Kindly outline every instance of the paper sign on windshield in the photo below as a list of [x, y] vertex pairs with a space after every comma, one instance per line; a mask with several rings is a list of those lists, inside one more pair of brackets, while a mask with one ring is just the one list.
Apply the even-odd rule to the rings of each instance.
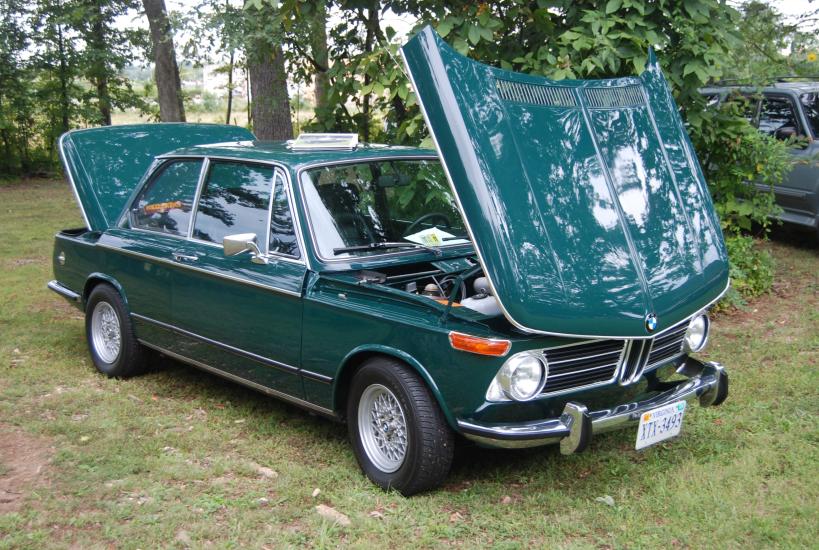
[[456, 238], [455, 236], [436, 227], [432, 227], [405, 237], [406, 240], [427, 246], [437, 246], [469, 243], [466, 239]]

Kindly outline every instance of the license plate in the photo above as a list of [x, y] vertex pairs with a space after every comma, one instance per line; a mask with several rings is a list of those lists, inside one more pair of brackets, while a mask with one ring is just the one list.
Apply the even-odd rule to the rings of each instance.
[[639, 424], [636, 442], [636, 449], [639, 450], [676, 436], [680, 433], [684, 415], [686, 408], [686, 401], [681, 401], [667, 405], [642, 413]]

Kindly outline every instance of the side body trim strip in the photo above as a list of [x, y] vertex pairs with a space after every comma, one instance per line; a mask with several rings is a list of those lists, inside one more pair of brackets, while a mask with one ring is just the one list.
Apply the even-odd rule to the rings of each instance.
[[306, 409], [317, 412], [334, 419], [339, 419], [334, 411], [314, 404], [304, 400], [259, 384], [220, 370], [206, 364], [181, 355], [141, 340], [140, 341], [143, 345], [180, 361], [253, 389]]
[[306, 378], [327, 384], [332, 384], [334, 378], [323, 374], [317, 373], [284, 363], [262, 356], [192, 332], [136, 313], [131, 313], [131, 316], [139, 320], [206, 343], [235, 354], [284, 371], [293, 374], [304, 376]]

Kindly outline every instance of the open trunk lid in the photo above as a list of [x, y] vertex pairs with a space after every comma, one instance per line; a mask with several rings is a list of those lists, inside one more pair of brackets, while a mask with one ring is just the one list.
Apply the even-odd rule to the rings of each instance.
[[556, 81], [502, 70], [472, 61], [454, 51], [428, 26], [401, 49], [427, 122], [474, 241], [478, 255], [506, 317], [514, 325], [527, 332], [589, 337], [649, 338], [673, 326], [716, 300], [728, 286], [728, 265], [722, 234], [702, 173], [667, 84], [652, 52], [644, 73], [640, 77], [585, 81]]
[[210, 143], [243, 141], [256, 139], [251, 132], [241, 127], [211, 124], [163, 123], [103, 127], [71, 131], [61, 136], [59, 144], [60, 156], [80, 207], [87, 227], [92, 230], [103, 231], [116, 222], [127, 201], [156, 156], [184, 147]]

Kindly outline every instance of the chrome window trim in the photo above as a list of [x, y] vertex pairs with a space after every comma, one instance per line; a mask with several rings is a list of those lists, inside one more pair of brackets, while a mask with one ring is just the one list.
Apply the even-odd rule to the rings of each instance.
[[69, 131], [60, 136], [58, 144], [58, 150], [61, 161], [65, 170], [66, 175], [69, 182], [75, 199], [78, 205], [87, 229], [89, 230], [93, 230], [83, 204], [80, 198], [76, 184], [74, 180], [63, 150], [63, 143], [66, 137], [68, 137], [73, 131]]
[[[525, 333], [572, 338], [607, 339], [646, 339], [653, 338], [664, 332], [643, 336], [611, 336], [603, 337], [596, 335], [564, 333], [538, 330], [527, 327], [516, 321], [509, 313], [500, 299], [496, 286], [486, 271], [486, 264], [477, 246], [473, 245], [473, 249], [488, 281], [491, 289], [505, 318], [514, 326]], [[438, 157], [448, 178], [450, 186], [459, 208], [463, 213], [463, 208], [457, 192], [452, 184], [452, 178], [448, 167], [440, 153], [439, 143], [430, 123], [426, 109], [420, 95], [416, 93], [418, 104], [436, 149], [439, 153]], [[399, 50], [404, 63], [405, 73], [409, 76], [413, 90], [417, 90], [417, 86], [404, 54], [403, 50]], [[727, 291], [730, 286], [730, 277], [724, 289], [711, 301], [703, 306], [700, 310], [705, 310], [719, 300]], [[467, 219], [464, 215], [464, 223], [472, 243], [476, 243], [473, 232]], [[693, 165], [686, 145], [686, 152], [689, 156], [688, 160], [690, 165]], [[690, 320], [694, 315], [691, 315], [686, 319]], [[710, 224], [711, 216], [707, 216]]]
[[[304, 251], [302, 246], [300, 246], [299, 232], [296, 223], [296, 214], [293, 207], [293, 199], [287, 181], [287, 177], [284, 170], [278, 170], [274, 175], [274, 183], [271, 195], [270, 212], [269, 211], [267, 234], [268, 232], [268, 240], [267, 253], [268, 257], [273, 257], [284, 260], [304, 263]], [[272, 222], [272, 214], [275, 197], [275, 188], [277, 175], [281, 176], [287, 202], [287, 206], [291, 216], [291, 220], [293, 224], [293, 230], [296, 237], [300, 256], [298, 257], [276, 251], [270, 251], [270, 244], [269, 240]]]
[[244, 162], [263, 165], [268, 165], [277, 168], [284, 174], [287, 191], [294, 220], [294, 229], [301, 256], [301, 258], [295, 258], [277, 253], [272, 253], [278, 260], [305, 265], [308, 270], [313, 270], [311, 262], [307, 255], [301, 222], [298, 213], [294, 208], [295, 202], [292, 190], [292, 181], [288, 167], [284, 164], [277, 161], [250, 159], [242, 157], [238, 157], [215, 155], [173, 154], [166, 154], [155, 157], [158, 159], [173, 158], [206, 158], [210, 160], [220, 160], [236, 162]]
[[140, 343], [146, 346], [170, 357], [224, 378], [259, 391], [265, 394], [275, 397], [304, 408], [318, 412], [333, 418], [337, 417], [334, 411], [286, 393], [270, 388], [249, 380], [221, 370], [201, 362], [166, 349], [143, 340], [139, 339]]
[[203, 158], [202, 168], [194, 197], [194, 200], [192, 206], [192, 212], [189, 224], [187, 236], [187, 240], [193, 240], [193, 233], [195, 218], [198, 211], [198, 207], [205, 181], [210, 168], [210, 159], [206, 157]]
[[256, 287], [274, 292], [296, 297], [301, 297], [303, 293], [260, 283], [246, 279], [225, 274], [218, 273], [210, 270], [171, 260], [134, 251], [119, 247], [98, 243], [94, 246], [146, 260], [161, 263], [183, 269], [186, 269], [198, 272], [217, 278], [234, 281], [238, 283]]
[[[268, 258], [306, 266], [307, 269], [312, 269], [306, 254], [301, 227], [298, 216], [293, 207], [294, 201], [289, 173], [283, 164], [273, 161], [267, 161], [209, 155], [187, 155], [165, 154], [155, 158], [162, 161], [177, 159], [202, 159], [204, 171], [200, 175], [192, 211], [191, 223], [198, 208], [198, 203], [211, 160], [220, 160], [272, 166], [283, 175], [292, 217], [294, 221], [294, 230], [301, 257], [299, 258], [274, 252], [267, 252]], [[143, 231], [150, 234], [174, 237], [187, 242], [221, 248], [221, 244], [192, 238], [193, 222], [189, 226], [188, 236], [165, 233], [132, 227], [129, 222], [126, 229], [136, 231]], [[126, 212], [121, 216], [124, 220], [128, 220], [127, 214], [133, 202], [126, 206]], [[152, 179], [154, 170], [149, 176], [148, 180]], [[143, 183], [138, 191], [147, 184]]]
[[[351, 164], [364, 164], [370, 162], [404, 160], [410, 161], [425, 160], [432, 160], [441, 161], [440, 157], [433, 155], [398, 155], [394, 156], [386, 156], [366, 157], [342, 160], [317, 162], [299, 167], [296, 175], [296, 179], [300, 188], [301, 204], [307, 223], [312, 246], [317, 258], [324, 263], [330, 264], [339, 263], [359, 262], [398, 256], [404, 256], [412, 252], [418, 253], [418, 249], [410, 249], [393, 252], [382, 253], [363, 256], [356, 256], [345, 258], [327, 258], [322, 256], [316, 239], [312, 221], [306, 201], [303, 186], [302, 176], [305, 171], [328, 166], [339, 166]], [[468, 246], [465, 244], [452, 244], [438, 247], [442, 250], [449, 250], [455, 248]], [[466, 227], [467, 223], [462, 213], [462, 209], [455, 194], [456, 202]], [[471, 249], [475, 249], [474, 244], [468, 243]], [[441, 165], [445, 167], [442, 161]]]

